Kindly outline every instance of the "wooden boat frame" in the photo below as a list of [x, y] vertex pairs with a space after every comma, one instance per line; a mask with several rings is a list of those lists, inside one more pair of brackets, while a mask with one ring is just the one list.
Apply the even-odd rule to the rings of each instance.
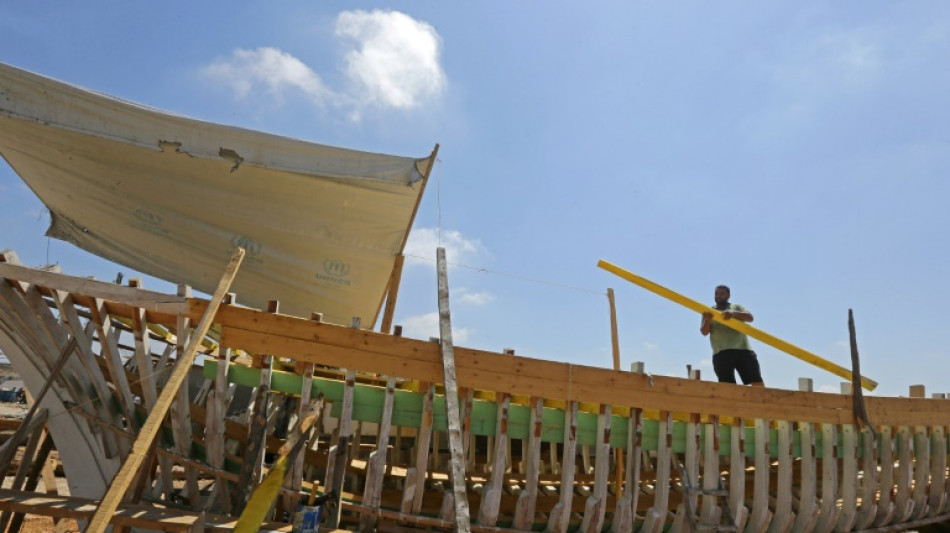
[[[621, 532], [702, 531], [897, 531], [950, 519], [947, 427], [950, 423], [950, 400], [924, 397], [923, 387], [913, 387], [909, 398], [866, 397], [870, 427], [857, 425], [850, 394], [815, 393], [804, 379], [800, 391], [746, 387], [647, 374], [639, 363], [629, 372], [560, 363], [455, 346], [454, 351], [466, 500], [471, 508], [471, 531]], [[444, 344], [363, 329], [324, 322], [317, 312], [309, 319], [280, 314], [277, 301], [266, 310], [244, 308], [232, 295], [216, 313], [213, 333], [204, 339], [203, 364], [192, 369], [192, 386], [181, 389], [151, 457], [112, 522], [116, 527], [179, 531], [230, 530], [249, 493], [261, 480], [304, 408], [323, 408], [320, 422], [294, 465], [265, 530], [286, 531], [299, 503], [329, 488], [335, 492], [326, 527], [399, 532], [411, 528], [457, 529], [451, 473], [443, 366]], [[4, 252], [0, 264], [0, 344], [31, 392], [49, 388], [33, 418], [24, 422], [20, 438], [0, 451], [25, 442], [28, 447], [13, 489], [0, 492], [0, 525], [21, 520], [24, 512], [85, 520], [112, 480], [190, 334], [210, 303], [205, 299], [145, 291], [136, 280], [127, 287], [18, 265], [15, 254]], [[69, 482], [71, 497], [32, 493], [54, 442]]]

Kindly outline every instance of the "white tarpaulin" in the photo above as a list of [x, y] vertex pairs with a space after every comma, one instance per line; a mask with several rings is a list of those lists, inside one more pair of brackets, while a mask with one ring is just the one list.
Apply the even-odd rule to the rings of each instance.
[[357, 315], [367, 327], [377, 314], [396, 258], [404, 245], [432, 158], [407, 158], [336, 148], [177, 116], [93, 92], [0, 64], [0, 154], [51, 210], [53, 220], [48, 234], [128, 267], [176, 283], [186, 283], [206, 293], [212, 292], [235, 246], [245, 246], [248, 254], [233, 285], [239, 303], [264, 308], [268, 300], [280, 300], [280, 312], [305, 316], [320, 311], [328, 321], [347, 324]]

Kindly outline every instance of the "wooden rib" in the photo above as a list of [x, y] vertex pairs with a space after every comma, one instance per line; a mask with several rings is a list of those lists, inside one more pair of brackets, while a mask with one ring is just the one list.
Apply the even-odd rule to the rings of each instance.
[[856, 518], [854, 529], [859, 530], [868, 529], [872, 524], [877, 514], [876, 495], [880, 489], [878, 485], [878, 461], [877, 442], [874, 433], [868, 428], [864, 428], [861, 432], [860, 437], [863, 450], [863, 457], [861, 463], [862, 476], [860, 486], [860, 497], [861, 501]]
[[745, 440], [745, 420], [740, 417], [734, 417], [730, 430], [730, 465], [729, 488], [729, 505], [739, 531], [744, 531], [745, 525], [748, 519], [748, 510], [745, 504], [745, 475], [746, 463]]
[[[818, 474], [816, 462], [816, 443], [814, 427], [810, 422], [798, 422], [798, 429], [801, 439], [801, 448], [799, 488], [799, 503], [796, 518], [791, 530], [795, 533], [811, 532], [816, 526], [819, 515], [819, 508], [817, 502], [817, 482]], [[799, 390], [811, 391], [813, 386], [812, 380], [805, 378], [799, 378]]]
[[832, 424], [822, 424], [821, 428], [822, 434], [822, 474], [821, 497], [819, 520], [815, 530], [818, 533], [830, 533], [837, 523], [838, 511], [836, 504], [838, 486], [837, 488], [836, 426]]
[[895, 484], [894, 465], [895, 461], [893, 431], [892, 426], [883, 426], [879, 428], [880, 440], [880, 451], [879, 456], [880, 470], [879, 483], [880, 487], [877, 514], [872, 525], [877, 528], [890, 524], [894, 516], [896, 507], [894, 502]]
[[92, 319], [96, 325], [102, 356], [105, 361], [123, 413], [131, 426], [135, 426], [135, 420], [133, 416], [134, 404], [121, 360], [118, 346], [112, 335], [112, 324], [102, 300], [93, 298], [93, 305], [90, 309]]
[[550, 512], [546, 529], [547, 533], [566, 533], [570, 518], [572, 506], [575, 468], [577, 426], [578, 402], [569, 401], [567, 407], [564, 411], [564, 432], [560, 492], [559, 501]]
[[918, 520], [924, 518], [927, 514], [929, 509], [928, 500], [928, 495], [930, 468], [930, 446], [927, 426], [916, 426], [914, 433], [914, 486], [913, 490], [914, 510], [912, 517], [913, 520]]
[[[385, 400], [380, 422], [376, 448], [370, 455], [368, 463], [364, 493], [362, 503], [367, 506], [377, 508], [381, 505], [381, 494], [387, 462], [387, 455], [395, 394], [395, 379], [391, 377], [387, 379]], [[360, 519], [360, 531], [373, 531], [376, 526], [376, 516], [371, 514], [363, 514]]]
[[531, 409], [529, 419], [529, 437], [523, 459], [526, 464], [525, 485], [524, 491], [518, 497], [513, 524], [514, 529], [530, 529], [534, 520], [538, 494], [538, 483], [541, 467], [542, 422], [543, 408], [543, 398], [531, 398]]
[[[689, 486], [693, 487], [698, 489], [701, 485], [699, 473], [700, 453], [700, 415], [693, 413], [689, 413], [690, 420], [686, 423], [686, 428], [684, 461], [684, 469], [686, 472]], [[688, 497], [688, 509], [692, 509], [692, 519], [695, 521], [699, 507], [699, 492], [696, 490], [687, 491], [684, 485], [684, 499]], [[683, 479], [680, 484], [684, 484]], [[686, 511], [686, 506], [684, 506], [684, 511]]]
[[[218, 353], [215, 379], [210, 408], [206, 408], [206, 417], [205, 438], [208, 450], [207, 456], [209, 465], [218, 470], [223, 470], [225, 450], [225, 420], [227, 416], [227, 395], [229, 388], [227, 374], [229, 370], [231, 350], [227, 347], [221, 346]], [[225, 513], [230, 513], [231, 501], [230, 486], [227, 480], [216, 475], [215, 492], [208, 503], [205, 510], [218, 510]]]
[[787, 421], [779, 421], [776, 423], [777, 429], [777, 459], [778, 465], [775, 510], [768, 531], [772, 533], [785, 533], [790, 530], [795, 520], [796, 516], [792, 508], [793, 471], [792, 466], [792, 446], [791, 423]]
[[[148, 333], [148, 323], [145, 310], [141, 308], [133, 308], [131, 319], [135, 349], [134, 357], [137, 363], [138, 384], [140, 388], [143, 401], [148, 411], [154, 408], [157, 402], [158, 394], [155, 382], [150, 341], [152, 341]], [[157, 459], [159, 467], [159, 484], [167, 501], [171, 500], [173, 488], [173, 480], [172, 476], [173, 462], [168, 457], [158, 454]]]
[[914, 500], [911, 495], [911, 484], [913, 477], [912, 437], [909, 426], [899, 426], [897, 434], [898, 466], [896, 474], [895, 518], [893, 523], [902, 523], [908, 521], [913, 513], [915, 505]]
[[623, 496], [618, 500], [611, 527], [611, 533], [627, 533], [633, 531], [640, 489], [641, 453], [642, 429], [642, 409], [636, 408], [631, 408], [628, 420], [627, 447], [628, 460], [625, 475]]
[[[179, 387], [170, 409], [170, 418], [175, 444], [175, 449], [178, 454], [185, 457], [191, 457], [192, 427], [189, 407], [191, 403], [189, 387], [187, 381], [183, 386]], [[188, 316], [180, 315], [177, 322], [176, 335], [177, 365], [186, 361], [185, 354], [188, 345], [191, 341], [191, 325]], [[197, 472], [192, 469], [185, 469], [186, 475], [186, 482], [185, 486], [189, 503], [192, 509], [202, 509], [202, 502], [198, 487]], [[179, 296], [186, 297], [191, 297], [191, 288], [185, 285], [179, 285], [178, 290]], [[130, 394], [126, 386], [126, 394]], [[196, 343], [201, 338], [195, 338]]]
[[947, 499], [947, 493], [945, 487], [947, 480], [947, 444], [944, 426], [934, 426], [931, 433], [932, 455], [930, 490], [929, 501], [929, 517], [935, 517], [945, 512]]
[[[298, 407], [298, 420], [302, 418], [308, 412], [313, 385], [314, 364], [310, 363], [306, 363], [303, 368], [300, 395]], [[298, 455], [292, 466], [292, 470], [285, 483], [285, 487], [295, 492], [299, 492], [302, 486], [305, 462], [305, 453]], [[299, 496], [293, 494], [285, 497], [284, 508], [288, 510], [291, 518], [295, 515], [299, 500]], [[322, 404], [320, 407], [322, 412]]]
[[334, 451], [332, 448], [328, 462], [327, 479], [325, 484], [328, 490], [333, 491], [335, 496], [332, 500], [328, 500], [330, 508], [328, 519], [328, 526], [334, 529], [339, 528], [341, 516], [340, 502], [342, 497], [346, 469], [349, 463], [349, 441], [351, 437], [355, 382], [355, 370], [349, 368], [345, 374], [345, 383], [339, 421], [339, 437]]
[[653, 506], [646, 511], [644, 523], [640, 531], [644, 533], [661, 533], [664, 529], [669, 502], [669, 492], [672, 480], [670, 474], [672, 455], [672, 412], [662, 412], [659, 420], [657, 449], [656, 454], [656, 476], [654, 500]]
[[598, 533], [602, 530], [606, 512], [609, 478], [610, 458], [611, 409], [610, 405], [602, 405], [597, 421], [594, 470], [594, 486], [591, 496], [587, 497], [580, 533]]
[[846, 423], [841, 429], [842, 434], [840, 452], [842, 464], [842, 475], [840, 481], [841, 493], [840, 491], [841, 505], [837, 522], [837, 531], [851, 531], [856, 519], [857, 505], [857, 485], [858, 481], [857, 470], [857, 437], [854, 425]]
[[483, 491], [477, 519], [477, 524], [485, 526], [494, 526], [497, 521], [504, 477], [507, 468], [506, 453], [509, 439], [508, 432], [508, 424], [509, 408], [511, 399], [509, 394], [501, 393], [499, 397], [497, 413], [491, 476]]
[[754, 475], [753, 496], [752, 506], [746, 530], [752, 533], [763, 532], [768, 528], [772, 514], [769, 509], [769, 481], [770, 475], [769, 424], [768, 420], [755, 419]]
[[255, 479], [255, 472], [262, 456], [262, 451], [265, 447], [266, 413], [269, 391], [266, 385], [257, 388], [253, 401], [253, 407], [250, 413], [250, 417], [247, 429], [247, 436], [244, 441], [245, 445], [243, 461], [237, 485], [233, 492], [231, 505], [233, 514], [241, 514], [256, 484]]
[[712, 415], [703, 428], [703, 466], [702, 487], [704, 491], [699, 515], [701, 523], [720, 523], [722, 511], [719, 506], [720, 498], [713, 492], [721, 489], [721, 474], [719, 463], [720, 444], [719, 439], [719, 421], [717, 416]]

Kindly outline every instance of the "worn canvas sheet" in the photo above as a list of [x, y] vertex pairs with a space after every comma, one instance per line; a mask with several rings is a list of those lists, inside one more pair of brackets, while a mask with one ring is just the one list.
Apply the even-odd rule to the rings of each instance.
[[0, 154], [51, 210], [53, 221], [48, 234], [133, 269], [176, 283], [186, 283], [203, 292], [212, 293], [235, 246], [245, 246], [248, 255], [233, 285], [239, 303], [263, 308], [268, 300], [280, 300], [280, 312], [305, 316], [321, 311], [327, 321], [349, 324], [352, 317], [361, 317], [364, 326], [372, 324], [380, 306], [396, 256], [402, 251], [428, 171], [430, 159], [400, 157], [336, 148], [177, 116], [96, 93], [0, 64]]

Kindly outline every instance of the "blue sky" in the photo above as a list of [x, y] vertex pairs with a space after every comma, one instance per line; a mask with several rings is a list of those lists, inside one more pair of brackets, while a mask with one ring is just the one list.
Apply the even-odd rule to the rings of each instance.
[[[906, 395], [909, 384], [925, 384], [928, 392], [950, 392], [950, 341], [947, 330], [950, 211], [950, 4], [942, 1], [793, 3], [709, 2], [486, 2], [464, 6], [443, 2], [287, 2], [199, 3], [182, 7], [113, 2], [0, 2], [0, 61], [88, 88], [192, 117], [357, 149], [422, 157], [440, 142], [439, 158], [417, 218], [408, 253], [413, 256], [405, 272], [396, 319], [415, 337], [437, 336], [434, 258], [439, 239], [449, 252], [454, 333], [458, 344], [580, 364], [611, 367], [607, 286], [616, 290], [623, 367], [644, 360], [650, 372], [683, 376], [689, 363], [713, 379], [708, 341], [698, 333], [699, 316], [595, 268], [601, 257], [702, 302], [712, 303], [714, 285], [724, 282], [756, 317], [754, 325], [848, 368], [847, 311], [854, 308], [863, 373], [881, 383], [878, 394]], [[42, 205], [6, 164], [0, 163], [0, 248], [14, 248], [26, 264], [59, 263], [67, 273], [109, 279], [129, 270], [43, 236], [49, 219]], [[816, 389], [837, 391], [839, 378], [756, 343], [767, 385], [795, 389], [798, 377], [814, 377]], [[171, 287], [150, 279], [151, 288]]]

